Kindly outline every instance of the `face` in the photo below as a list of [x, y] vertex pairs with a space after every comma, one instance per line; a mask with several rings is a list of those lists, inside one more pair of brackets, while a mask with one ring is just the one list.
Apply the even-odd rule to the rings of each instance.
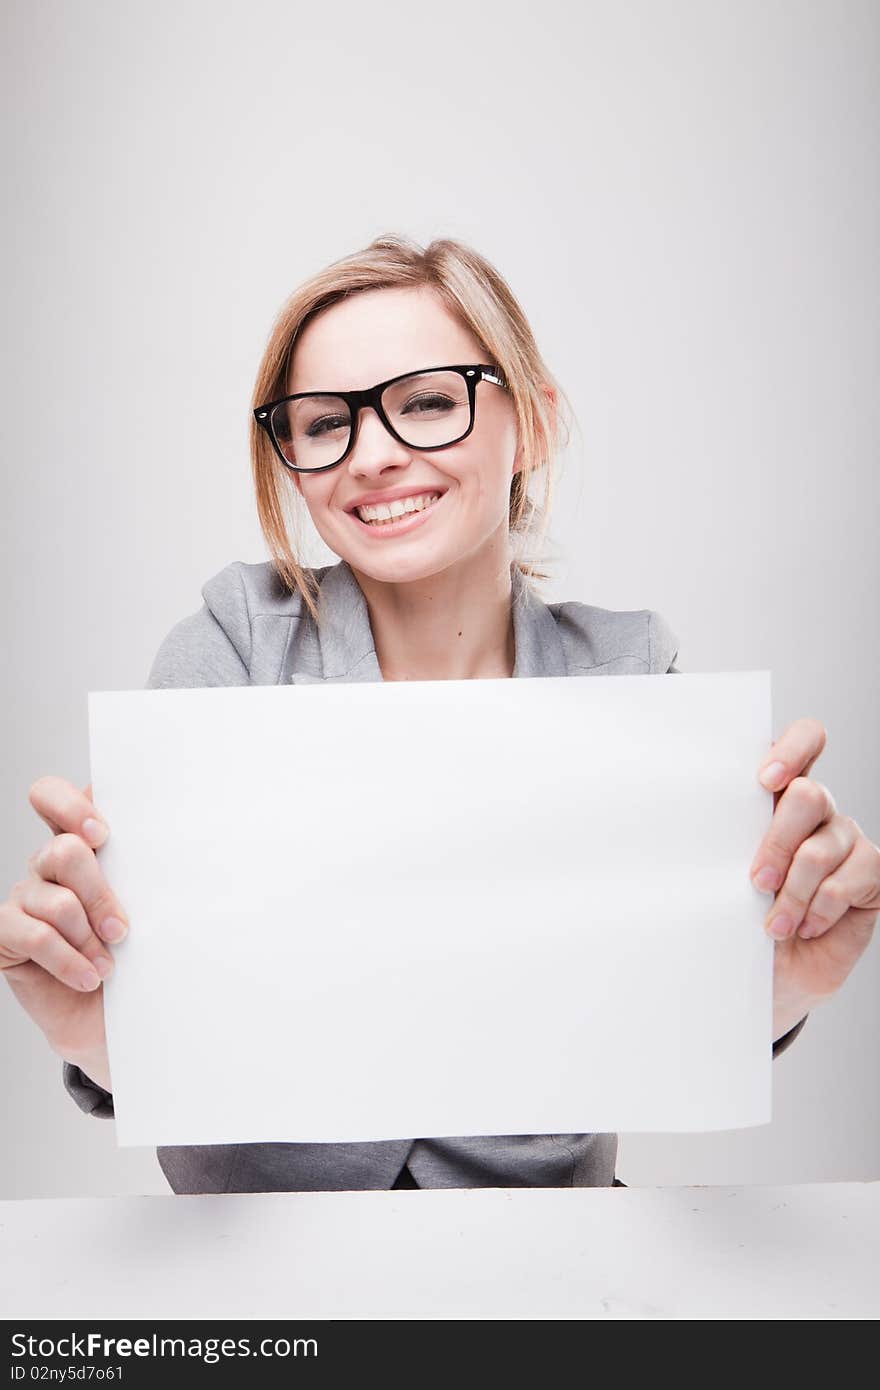
[[[463, 441], [440, 450], [423, 452], [394, 440], [372, 409], [361, 410], [354, 447], [340, 466], [318, 474], [292, 474], [320, 536], [334, 553], [374, 580], [397, 583], [423, 579], [469, 559], [487, 546], [507, 553], [509, 495], [512, 476], [520, 467], [514, 404], [507, 390], [483, 380], [476, 387], [474, 429]], [[414, 289], [384, 289], [361, 292], [324, 310], [309, 323], [296, 345], [286, 392], [361, 390], [406, 372], [440, 365], [487, 362], [486, 352], [429, 287]], [[367, 494], [441, 493], [441, 498], [424, 511], [388, 528], [364, 524], [351, 508]]]

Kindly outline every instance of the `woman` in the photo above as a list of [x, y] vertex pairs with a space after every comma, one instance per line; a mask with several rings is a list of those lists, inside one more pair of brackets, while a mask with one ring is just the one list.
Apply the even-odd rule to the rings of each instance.
[[[401, 237], [385, 237], [320, 273], [293, 294], [275, 324], [258, 375], [253, 403], [252, 458], [259, 515], [273, 561], [229, 566], [205, 585], [203, 609], [178, 623], [161, 646], [148, 679], [151, 687], [296, 683], [329, 680], [417, 680], [674, 672], [675, 638], [658, 613], [605, 611], [579, 603], [544, 605], [531, 587], [535, 566], [513, 551], [550, 502], [552, 462], [559, 443], [562, 394], [543, 361], [522, 311], [499, 273], [474, 251], [452, 240], [436, 240], [424, 251]], [[0, 960], [11, 988], [64, 1061], [64, 1083], [82, 1108], [98, 1116], [113, 1114], [100, 988], [128, 922], [94, 855], [109, 831], [90, 795], [55, 776], [35, 781], [29, 799], [54, 834], [0, 909]], [[825, 730], [813, 719], [800, 719], [772, 745], [759, 775], [777, 793], [773, 819], [750, 868], [756, 887], [777, 894], [766, 927], [776, 940], [774, 1052], [789, 1044], [812, 1008], [839, 989], [869, 942], [880, 905], [880, 851], [808, 773], [825, 745]], [[159, 1161], [175, 1192], [388, 1188], [394, 1186], [511, 1186], [608, 1185], [614, 1180], [615, 1134], [466, 1137], [353, 1144], [242, 1144], [159, 1148]], [[340, 564], [306, 570], [289, 542], [299, 499]], [[544, 509], [534, 507], [526, 494], [536, 474], [544, 483]]]

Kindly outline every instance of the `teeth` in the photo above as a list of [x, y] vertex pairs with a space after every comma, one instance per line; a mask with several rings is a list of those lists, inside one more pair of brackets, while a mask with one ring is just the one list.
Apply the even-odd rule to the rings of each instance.
[[388, 521], [411, 512], [422, 510], [440, 498], [440, 494], [422, 494], [415, 496], [396, 500], [388, 504], [366, 505], [356, 508], [356, 512], [360, 519], [368, 523]]

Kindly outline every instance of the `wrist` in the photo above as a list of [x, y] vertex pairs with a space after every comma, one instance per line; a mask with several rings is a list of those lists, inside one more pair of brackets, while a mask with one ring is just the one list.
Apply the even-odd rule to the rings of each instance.
[[781, 1000], [774, 1000], [773, 1012], [772, 1039], [775, 1043], [786, 1034], [809, 1013], [815, 1008], [819, 1001], [812, 997], [804, 995]]

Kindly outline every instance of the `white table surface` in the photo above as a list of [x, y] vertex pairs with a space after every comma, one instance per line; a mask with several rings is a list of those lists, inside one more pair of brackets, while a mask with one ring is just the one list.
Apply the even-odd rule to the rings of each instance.
[[801, 1319], [877, 1318], [880, 1308], [880, 1182], [747, 1187], [424, 1190], [11, 1200], [0, 1202], [0, 1306], [4, 1319], [63, 1318], [278, 1318]]

